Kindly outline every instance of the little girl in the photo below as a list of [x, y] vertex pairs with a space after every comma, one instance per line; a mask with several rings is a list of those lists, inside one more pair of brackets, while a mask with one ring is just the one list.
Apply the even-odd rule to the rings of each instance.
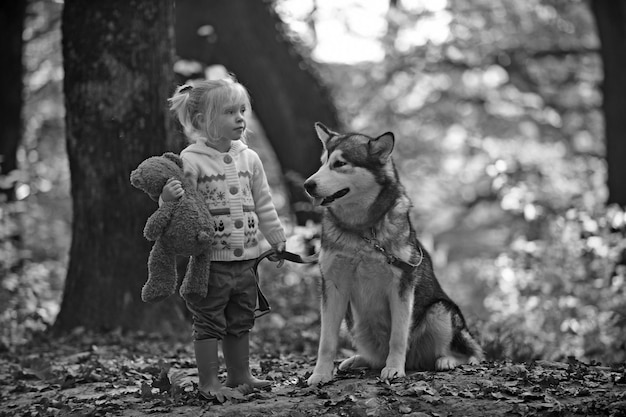
[[[181, 152], [185, 175], [204, 198], [215, 221], [215, 238], [210, 252], [211, 266], [207, 298], [197, 301], [186, 300], [187, 306], [193, 316], [193, 331], [195, 355], [199, 374], [199, 390], [202, 397], [209, 399], [222, 388], [218, 375], [218, 341], [222, 339], [222, 348], [228, 374], [225, 386], [234, 387], [244, 384], [254, 387], [270, 386], [270, 381], [260, 380], [251, 375], [249, 367], [249, 332], [253, 326], [257, 293], [255, 279], [252, 269], [255, 260], [260, 254], [257, 232], [261, 231], [274, 250], [279, 253], [285, 250], [285, 234], [273, 203], [265, 173], [259, 156], [244, 143], [246, 128], [245, 114], [250, 110], [250, 98], [244, 86], [230, 78], [191, 82], [179, 87], [169, 100], [170, 108], [176, 115], [189, 139], [192, 143]], [[180, 181], [171, 180], [164, 186], [161, 196], [163, 202], [180, 198], [184, 192]]]

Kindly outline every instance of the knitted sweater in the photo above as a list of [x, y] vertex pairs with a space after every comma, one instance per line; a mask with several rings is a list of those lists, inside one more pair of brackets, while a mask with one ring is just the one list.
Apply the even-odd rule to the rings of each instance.
[[206, 202], [215, 221], [215, 235], [210, 258], [215, 261], [228, 261], [254, 259], [261, 255], [257, 233], [260, 230], [269, 243], [273, 245], [286, 240], [285, 233], [273, 204], [269, 186], [259, 155], [241, 141], [233, 141], [230, 149], [226, 154], [200, 143], [196, 143], [189, 146], [181, 152], [185, 174], [192, 182]]

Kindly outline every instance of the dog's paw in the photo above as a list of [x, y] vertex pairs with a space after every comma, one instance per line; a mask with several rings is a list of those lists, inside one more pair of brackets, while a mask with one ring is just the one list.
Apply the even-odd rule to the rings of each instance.
[[386, 366], [388, 367], [383, 368], [381, 372], [380, 378], [385, 381], [392, 380], [397, 378], [401, 378], [405, 377], [405, 370], [402, 368], [396, 367], [392, 367]]
[[448, 370], [454, 369], [459, 363], [456, 358], [449, 356], [442, 356], [437, 359], [435, 363], [435, 369], [439, 371]]
[[467, 364], [472, 365], [479, 365], [481, 361], [480, 359], [475, 356], [471, 356], [468, 360]]
[[328, 382], [332, 379], [332, 374], [313, 373], [309, 378], [307, 382], [308, 386], [313, 386], [321, 384]]

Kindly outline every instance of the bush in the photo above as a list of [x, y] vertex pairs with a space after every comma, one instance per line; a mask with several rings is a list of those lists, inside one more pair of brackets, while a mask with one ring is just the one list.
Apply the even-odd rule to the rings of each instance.
[[[37, 218], [36, 213], [46, 213], [41, 208], [33, 207], [27, 200], [0, 204], [0, 350], [28, 341], [33, 334], [46, 330], [53, 322], [59, 308], [66, 268], [65, 244], [53, 243], [46, 248], [54, 239], [55, 229], [49, 226], [55, 222], [47, 222]], [[66, 224], [62, 239], [69, 235], [69, 228]], [[25, 236], [33, 236], [33, 242], [28, 242]], [[39, 243], [33, 245], [35, 238]]]
[[568, 356], [612, 363], [626, 360], [626, 301], [624, 286], [626, 271], [626, 241], [624, 237], [626, 230], [626, 213], [616, 206], [591, 212], [573, 208], [564, 213], [545, 217], [544, 235], [532, 241], [520, 235], [513, 243], [508, 251], [501, 253], [486, 278], [493, 291], [486, 297], [485, 304], [491, 315], [484, 329], [487, 350], [493, 356], [503, 356], [521, 359], [543, 358], [548, 359], [562, 359]]

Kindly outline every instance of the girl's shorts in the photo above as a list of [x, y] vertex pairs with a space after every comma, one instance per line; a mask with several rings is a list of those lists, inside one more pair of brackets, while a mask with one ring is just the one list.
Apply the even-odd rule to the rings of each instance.
[[208, 291], [205, 298], [197, 302], [187, 302], [187, 307], [193, 316], [193, 335], [195, 340], [215, 338], [221, 340], [227, 334], [238, 337], [250, 331], [254, 324], [254, 314], [257, 298], [257, 289], [254, 275], [252, 270], [255, 260], [247, 260], [243, 261], [219, 262], [215, 261], [211, 263]]

